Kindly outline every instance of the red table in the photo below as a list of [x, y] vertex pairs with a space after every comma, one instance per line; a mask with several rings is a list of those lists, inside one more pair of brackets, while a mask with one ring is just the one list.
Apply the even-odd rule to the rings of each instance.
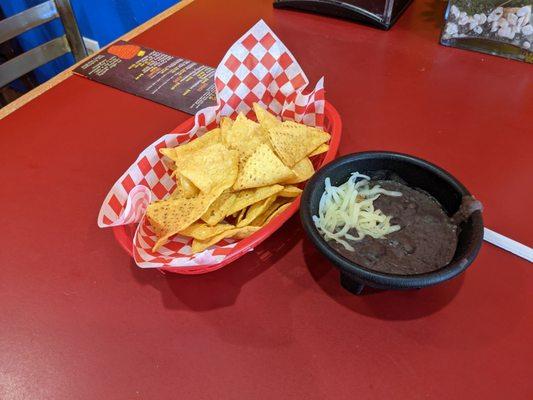
[[[0, 162], [2, 243], [0, 249], [0, 399], [320, 399], [533, 399], [531, 368], [533, 364], [533, 274], [531, 264], [486, 243], [474, 265], [462, 276], [438, 287], [412, 292], [385, 292], [359, 297], [348, 294], [338, 285], [338, 273], [304, 237], [298, 218], [292, 219], [255, 252], [217, 272], [201, 276], [164, 276], [155, 270], [139, 270], [114, 241], [112, 231], [97, 229], [96, 219], [100, 204], [113, 182], [145, 146], [189, 117], [185, 114], [79, 77], [71, 77], [0, 121]], [[416, 1], [389, 32], [335, 19], [272, 9], [270, 0], [198, 0], [134, 39], [137, 43], [215, 66], [231, 43], [259, 19], [264, 18], [295, 55], [313, 82], [325, 75], [328, 99], [342, 114], [344, 131], [340, 154], [377, 148], [405, 152], [428, 159], [450, 171], [486, 204], [485, 225], [531, 246], [533, 73], [530, 65], [438, 45], [444, 2]]]

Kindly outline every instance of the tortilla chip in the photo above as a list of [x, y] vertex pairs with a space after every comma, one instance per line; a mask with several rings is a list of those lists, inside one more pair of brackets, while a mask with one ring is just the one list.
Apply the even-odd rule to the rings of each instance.
[[168, 197], [167, 199], [173, 199], [181, 196], [182, 197], [183, 197], [183, 193], [182, 189], [178, 185], [174, 190]]
[[224, 134], [222, 138], [224, 144], [231, 148], [233, 146], [238, 146], [242, 138], [246, 138], [249, 134], [259, 127], [259, 124], [249, 119], [241, 112], [233, 122], [229, 129], [224, 129]]
[[[254, 226], [263, 227], [267, 218], [275, 211], [273, 207], [273, 205], [271, 205], [271, 206], [249, 224], [248, 226]], [[278, 206], [275, 207], [279, 207], [279, 204]]]
[[331, 136], [327, 133], [315, 128], [308, 127], [294, 122], [287, 121], [276, 127], [269, 129], [269, 138], [272, 146], [280, 158], [287, 166], [292, 167], [301, 160], [316, 149], [322, 144], [328, 141]]
[[259, 230], [258, 227], [254, 227], [246, 226], [247, 227], [236, 228], [232, 238], [240, 240], [248, 237]]
[[216, 201], [212, 203], [208, 210], [202, 215], [201, 219], [209, 225], [216, 225], [224, 219], [228, 214], [228, 212], [236, 200], [237, 196], [229, 190], [224, 191]]
[[[174, 163], [176, 158], [175, 152], [175, 148], [162, 148], [160, 149], [159, 150], [160, 154], [167, 157], [173, 161]], [[175, 164], [172, 165], [174, 165], [173, 169], [175, 169]]]
[[278, 197], [275, 202], [270, 205], [265, 211], [253, 220], [250, 224], [250, 226], [259, 226], [261, 227], [265, 225], [268, 218], [279, 208], [285, 204], [289, 203], [289, 205], [292, 201], [291, 199], [282, 197]]
[[229, 238], [242, 239], [251, 235], [261, 228], [259, 227], [246, 226], [246, 227], [232, 229], [221, 233], [219, 235], [212, 237], [207, 240], [203, 241], [194, 239], [192, 243], [192, 252], [196, 253], [200, 252], [217, 243], [222, 239]]
[[180, 173], [177, 173], [177, 180], [182, 191], [185, 197], [189, 198], [198, 195], [199, 191], [199, 189], [187, 178]]
[[270, 147], [266, 144], [262, 144], [255, 151], [245, 162], [233, 186], [234, 190], [238, 190], [266, 186], [286, 181], [297, 176], [274, 154]]
[[227, 117], [222, 117], [220, 122], [221, 138], [224, 138], [233, 125], [234, 121], [231, 118]]
[[204, 223], [199, 222], [195, 222], [187, 228], [179, 232], [179, 234], [199, 240], [207, 240], [210, 238], [228, 230], [235, 228], [235, 226], [227, 223], [224, 223], [213, 226], [210, 226]]
[[220, 186], [228, 187], [234, 184], [238, 173], [238, 153], [233, 150], [228, 150], [223, 144], [216, 143], [211, 145], [201, 148], [183, 157], [178, 158], [177, 165], [178, 170], [181, 175], [189, 179], [191, 183], [205, 193], [211, 192]]
[[198, 188], [197, 188], [186, 178], [182, 176], [178, 173], [176, 176], [177, 183], [176, 187], [169, 197], [170, 198], [184, 197], [189, 198], [197, 196], [200, 192]]
[[295, 186], [289, 185], [290, 186], [285, 186], [283, 190], [278, 193], [277, 195], [281, 197], [295, 197], [299, 196], [302, 192], [302, 190]]
[[293, 166], [292, 170], [295, 175], [295, 177], [288, 180], [283, 183], [294, 184], [306, 181], [313, 175], [315, 171], [312, 163], [307, 156]]
[[277, 208], [266, 220], [264, 224], [266, 224], [265, 225], [269, 223], [275, 218], [285, 211], [285, 210], [289, 208], [289, 206], [293, 203], [285, 203]]
[[247, 209], [248, 208], [243, 208], [238, 214], [235, 222], [238, 227], [239, 225], [239, 224], [243, 219], [246, 213]]
[[273, 195], [268, 198], [259, 202], [255, 203], [249, 207], [246, 213], [246, 217], [243, 219], [237, 221], [237, 227], [241, 227], [249, 225], [254, 220], [266, 210], [267, 210], [276, 199], [278, 195]]
[[172, 236], [185, 229], [197, 220], [209, 207], [216, 199], [220, 193], [213, 193], [205, 194], [201, 193], [197, 196], [193, 198], [186, 198], [178, 191], [172, 194], [175, 196], [165, 200], [157, 201], [150, 204], [147, 209], [146, 215], [158, 238], [158, 240], [152, 249], [155, 251]]
[[198, 149], [212, 144], [221, 143], [221, 128], [216, 128], [206, 132], [202, 135], [191, 141], [183, 145], [181, 145], [175, 148], [175, 152], [178, 157], [183, 153], [183, 154], [192, 152]]
[[250, 157], [259, 146], [264, 143], [268, 143], [267, 132], [257, 123], [246, 118], [244, 114], [240, 113], [229, 131], [224, 136], [224, 143], [231, 149], [237, 150], [239, 153], [239, 166], [242, 166], [246, 160]]
[[235, 192], [236, 198], [229, 210], [227, 211], [226, 216], [231, 215], [241, 210], [246, 207], [265, 199], [279, 192], [284, 188], [280, 185], [272, 185], [272, 186], [250, 189]]
[[206, 146], [217, 143], [221, 143], [221, 129], [216, 128], [212, 130], [205, 133], [201, 136], [185, 144], [172, 148], [163, 148], [159, 150], [160, 153], [177, 163], [179, 158], [196, 151]]
[[265, 109], [261, 107], [258, 103], [253, 103], [253, 109], [260, 125], [266, 130], [277, 126], [281, 124], [281, 122], [274, 115], [270, 113]]
[[309, 157], [311, 157], [327, 152], [329, 149], [329, 145], [324, 143], [324, 144], [321, 145], [311, 153], [307, 156]]

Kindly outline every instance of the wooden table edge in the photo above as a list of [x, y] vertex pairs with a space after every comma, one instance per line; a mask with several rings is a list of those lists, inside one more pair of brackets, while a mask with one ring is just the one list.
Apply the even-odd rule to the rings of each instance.
[[[88, 58], [85, 58], [57, 75], [48, 80], [9, 104], [0, 109], [0, 120], [7, 116], [61, 82], [73, 75], [73, 71], [76, 67], [84, 62]], [[125, 34], [101, 49], [100, 51], [108, 47], [119, 40], [129, 40], [142, 33], [150, 28], [193, 2], [195, 0], [181, 0], [180, 2], [169, 8]]]

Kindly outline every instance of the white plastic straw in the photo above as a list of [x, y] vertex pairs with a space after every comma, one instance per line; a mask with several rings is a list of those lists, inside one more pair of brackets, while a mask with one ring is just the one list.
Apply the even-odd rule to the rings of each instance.
[[491, 230], [485, 227], [484, 232], [484, 240], [503, 249], [521, 257], [529, 261], [529, 262], [533, 262], [533, 249], [527, 246]]

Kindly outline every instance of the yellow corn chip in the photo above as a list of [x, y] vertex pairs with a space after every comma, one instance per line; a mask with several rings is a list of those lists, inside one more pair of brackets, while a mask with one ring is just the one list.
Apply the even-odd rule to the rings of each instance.
[[192, 243], [192, 250], [195, 254], [204, 250], [223, 239], [228, 238], [242, 239], [251, 235], [261, 228], [259, 227], [246, 226], [246, 227], [231, 229], [221, 233], [219, 235], [212, 237], [207, 240], [203, 241], [194, 239]]
[[243, 219], [246, 213], [247, 209], [248, 208], [243, 208], [238, 214], [238, 216], [236, 218], [236, 225], [239, 226], [239, 224]]
[[287, 203], [280, 206], [272, 213], [270, 215], [266, 220], [264, 224], [266, 225], [267, 224], [286, 210], [291, 204], [292, 203]]
[[176, 163], [177, 163], [180, 158], [197, 150], [209, 145], [221, 142], [221, 131], [218, 127], [212, 130], [207, 132], [201, 136], [185, 144], [178, 146], [174, 148], [163, 148], [159, 150], [161, 154], [165, 155]]
[[261, 126], [266, 130], [277, 126], [282, 123], [272, 114], [255, 102], [253, 105], [253, 109], [256, 115], [258, 121]]
[[278, 193], [277, 195], [281, 197], [295, 197], [299, 196], [302, 192], [302, 190], [295, 186], [289, 185], [290, 186], [285, 186], [283, 190]]
[[199, 240], [207, 240], [210, 238], [228, 230], [235, 228], [233, 225], [225, 223], [219, 224], [214, 226], [210, 226], [204, 223], [196, 222], [187, 228], [179, 232], [179, 234]]
[[[180, 178], [178, 175], [178, 180], [177, 185], [173, 192], [172, 192], [168, 198], [172, 199], [180, 197], [190, 198], [191, 197], [195, 197], [199, 192], [200, 191], [196, 188], [195, 190], [197, 192], [193, 195], [191, 195], [191, 189], [195, 186], [191, 184], [192, 188], [184, 188], [179, 179]], [[185, 179], [187, 178], [182, 178]]]
[[283, 183], [294, 184], [306, 181], [315, 173], [314, 168], [312, 163], [307, 156], [293, 166], [292, 170], [296, 177], [291, 178]]
[[329, 150], [329, 145], [324, 143], [324, 144], [321, 145], [311, 153], [310, 153], [308, 157], [312, 157], [326, 152]]
[[175, 149], [173, 148], [163, 148], [158, 151], [164, 156], [162, 159], [163, 164], [169, 169], [173, 171], [171, 175], [172, 176], [176, 175], [175, 154]]
[[321, 132], [326, 132], [321, 128], [319, 128], [311, 126], [306, 125], [295, 121], [287, 120], [283, 122], [283, 125], [289, 128], [295, 128], [304, 127], [309, 130], [315, 130]]
[[167, 199], [173, 199], [181, 196], [182, 198], [183, 196], [183, 191], [179, 185], [175, 188], [175, 189], [169, 196]]
[[183, 145], [181, 145], [175, 148], [176, 155], [179, 157], [182, 154], [189, 153], [199, 149], [206, 146], [217, 143], [221, 143], [221, 132], [220, 128], [216, 128], [206, 132], [202, 135], [191, 141]]
[[228, 187], [228, 182], [230, 186], [235, 182], [238, 172], [238, 153], [233, 150], [229, 150], [223, 145], [219, 143], [200, 148], [184, 157], [178, 158], [177, 166], [180, 174], [190, 180], [192, 184], [205, 193], [209, 193], [219, 186]]
[[236, 239], [240, 240], [248, 237], [259, 230], [258, 227], [251, 227], [247, 226], [247, 227], [236, 228], [235, 231], [231, 237], [235, 239]]
[[286, 181], [296, 176], [288, 167], [286, 167], [267, 144], [261, 144], [255, 151], [245, 162], [233, 186], [233, 190], [238, 190], [266, 186]]
[[154, 252], [172, 236], [188, 227], [200, 217], [208, 209], [211, 204], [221, 194], [216, 192], [205, 194], [201, 193], [197, 196], [193, 198], [186, 198], [178, 191], [172, 194], [174, 197], [152, 203], [148, 206], [146, 215], [158, 238], [158, 240], [153, 248]]
[[248, 119], [241, 111], [229, 129], [224, 129], [224, 134], [222, 137], [223, 142], [229, 147], [236, 146], [238, 145], [242, 138], [245, 138], [257, 128], [258, 128], [260, 124]]
[[279, 192], [284, 188], [280, 185], [273, 185], [271, 186], [263, 187], [239, 191], [235, 193], [236, 198], [229, 210], [227, 211], [226, 216], [231, 215], [255, 203], [265, 199]]
[[[254, 226], [263, 227], [268, 216], [272, 214], [275, 210], [274, 208], [274, 204], [273, 204], [266, 210], [252, 221], [248, 226]], [[280, 205], [276, 205], [277, 208]]]
[[270, 214], [276, 210], [279, 206], [285, 202], [290, 201], [286, 198], [283, 198], [277, 197], [275, 201], [259, 215], [248, 225], [253, 226], [263, 226], [264, 223]]
[[239, 153], [239, 165], [242, 166], [247, 158], [251, 156], [256, 149], [262, 144], [268, 142], [267, 132], [257, 123], [246, 118], [244, 114], [240, 113], [229, 131], [224, 136], [224, 143], [231, 149], [237, 150]]
[[228, 117], [222, 117], [220, 122], [221, 136], [223, 139], [227, 134], [229, 130], [230, 130], [233, 125], [234, 121]]
[[212, 226], [216, 225], [220, 222], [227, 216], [230, 209], [236, 200], [237, 196], [229, 190], [224, 191], [216, 201], [212, 203], [208, 210], [201, 217], [203, 221]]
[[199, 193], [199, 189], [187, 178], [180, 173], [177, 173], [177, 179], [183, 193], [185, 197], [189, 198], [195, 196]]
[[269, 216], [274, 212], [281, 206], [292, 201], [288, 198], [278, 197], [275, 202], [274, 202], [262, 213], [253, 220], [250, 224], [250, 226], [264, 226], [265, 223]]
[[277, 154], [280, 158], [287, 166], [292, 167], [298, 162], [311, 153], [321, 145], [329, 140], [330, 134], [315, 128], [311, 128], [294, 122], [286, 121], [280, 125], [269, 130], [269, 138], [272, 145]]
[[[176, 157], [175, 152], [175, 148], [163, 148], [159, 149], [159, 151], [162, 155], [167, 157], [173, 161], [175, 162]], [[175, 168], [175, 163], [174, 165], [174, 170]]]
[[266, 210], [267, 210], [276, 199], [278, 195], [273, 195], [268, 198], [259, 202], [255, 203], [249, 207], [246, 213], [246, 217], [243, 219], [237, 221], [237, 227], [242, 227], [248, 225]]

